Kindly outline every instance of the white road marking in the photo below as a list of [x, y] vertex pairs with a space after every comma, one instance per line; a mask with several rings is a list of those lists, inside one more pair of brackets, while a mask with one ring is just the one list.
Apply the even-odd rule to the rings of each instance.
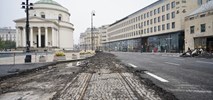
[[169, 81], [162, 78], [147, 71], [143, 72], [145, 73], [160, 81], [163, 82], [169, 82]]
[[174, 58], [174, 59], [183, 61], [185, 59], [178, 58]]
[[128, 63], [129, 65], [135, 68], [137, 67], [137, 66], [130, 63]]
[[198, 93], [212, 93], [212, 91], [206, 90], [192, 90], [178, 89], [170, 89], [171, 91], [178, 92], [185, 92]]
[[180, 66], [180, 64], [173, 63], [169, 62], [165, 62], [165, 63], [173, 65]]
[[[169, 81], [162, 78], [147, 71], [143, 72], [145, 73], [160, 81], [163, 82], [169, 82]], [[135, 68], [138, 67], [136, 65], [129, 63], [128, 62], [129, 65]]]
[[202, 63], [209, 64], [213, 64], [213, 62], [209, 62], [201, 61], [195, 61], [198, 63]]

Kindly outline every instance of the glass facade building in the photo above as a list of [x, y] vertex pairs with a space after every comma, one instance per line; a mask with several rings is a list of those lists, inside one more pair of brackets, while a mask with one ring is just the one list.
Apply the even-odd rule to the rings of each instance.
[[132, 52], [183, 52], [184, 48], [184, 36], [183, 32], [177, 32], [175, 33], [167, 34], [155, 36], [147, 37], [138, 38], [134, 39], [118, 41], [114, 42], [111, 42], [107, 44], [105, 44], [105, 48], [108, 50], [109, 50], [108, 48], [110, 47], [110, 51], [115, 51]]

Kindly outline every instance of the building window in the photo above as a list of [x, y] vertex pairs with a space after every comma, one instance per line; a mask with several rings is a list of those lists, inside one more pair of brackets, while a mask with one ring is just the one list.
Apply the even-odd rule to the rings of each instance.
[[150, 11], [150, 16], [152, 16], [153, 11]]
[[195, 26], [190, 26], [190, 33], [193, 34], [194, 32]]
[[160, 8], [158, 8], [158, 15], [160, 12]]
[[146, 14], [144, 14], [144, 19], [146, 19]]
[[194, 17], [191, 17], [190, 20], [194, 20]]
[[166, 10], [169, 10], [170, 8], [170, 4], [167, 4], [166, 6]]
[[205, 14], [201, 14], [203, 15], [200, 15], [200, 17], [205, 17]]
[[161, 29], [159, 24], [158, 29], [159, 32]]
[[171, 29], [170, 28], [170, 23], [167, 23], [167, 30]]
[[144, 34], [146, 34], [146, 29], [144, 29]]
[[203, 3], [203, 1], [202, 0], [198, 0], [198, 5], [202, 5]]
[[153, 19], [151, 19], [150, 22], [151, 25], [153, 23]]
[[149, 20], [147, 20], [147, 25], [149, 25]]
[[165, 16], [167, 16], [167, 20], [171, 19], [170, 18], [170, 13], [169, 13]]
[[160, 22], [160, 15], [158, 18], [158, 22]]
[[154, 32], [156, 32], [156, 26], [154, 26]]
[[43, 12], [41, 12], [41, 18], [45, 18], [45, 13]]
[[62, 16], [61, 13], [58, 17], [58, 20], [61, 21], [62, 20]]
[[149, 16], [149, 12], [147, 12], [147, 19]]
[[143, 15], [141, 15], [141, 21], [143, 19]]
[[206, 24], [201, 24], [201, 32], [205, 32], [206, 30]]
[[165, 30], [165, 24], [162, 25], [162, 30]]
[[179, 5], [181, 3], [178, 1], [177, 0], [176, 5]]
[[156, 9], [154, 9], [154, 15], [156, 15]]
[[162, 15], [162, 21], [165, 21], [165, 15]]
[[151, 26], [150, 30], [151, 34], [153, 32], [153, 28]]
[[141, 28], [143, 28], [143, 22], [141, 22]]
[[171, 4], [172, 8], [176, 7], [175, 6], [175, 2], [174, 0]]
[[156, 18], [154, 18], [154, 23], [156, 23]]
[[175, 22], [172, 22], [172, 29], [176, 28], [175, 27]]
[[186, 0], [182, 0], [182, 3], [186, 3]]
[[149, 28], [147, 28], [147, 33], [149, 33]]
[[165, 10], [165, 6], [162, 6], [162, 12], [166, 11]]
[[144, 26], [146, 26], [146, 21], [144, 21]]
[[175, 12], [172, 12], [172, 19], [175, 18]]

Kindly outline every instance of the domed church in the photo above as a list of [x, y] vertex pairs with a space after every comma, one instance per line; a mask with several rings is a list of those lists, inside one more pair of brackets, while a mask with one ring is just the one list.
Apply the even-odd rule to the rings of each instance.
[[[67, 8], [64, 7], [58, 3], [52, 0], [40, 0], [36, 2], [35, 2], [33, 6], [33, 10], [29, 10], [29, 20], [30, 30], [29, 35], [30, 47], [33, 48], [58, 48], [68, 50], [72, 50], [73, 48], [73, 32], [74, 30], [73, 25], [70, 21], [70, 14]], [[13, 21], [16, 23], [16, 44], [17, 48], [19, 48], [26, 47], [26, 35], [25, 30], [26, 22], [26, 18], [21, 18]]]

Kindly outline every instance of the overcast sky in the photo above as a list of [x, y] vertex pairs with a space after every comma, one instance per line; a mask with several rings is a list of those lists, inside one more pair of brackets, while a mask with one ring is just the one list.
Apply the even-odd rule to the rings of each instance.
[[[74, 32], [74, 42], [75, 44], [79, 43], [79, 39], [80, 33], [84, 32], [87, 28], [91, 26], [91, 19], [90, 15], [93, 10], [95, 10], [96, 14], [94, 18], [94, 25], [95, 27], [99, 27], [103, 25], [110, 24], [133, 13], [142, 8], [158, 0], [54, 0], [63, 6], [67, 8], [71, 14], [70, 22], [74, 24], [75, 31]], [[27, 0], [0, 0], [0, 27], [8, 27], [15, 28], [15, 24], [12, 20], [17, 19], [25, 17], [25, 14], [23, 9], [21, 9], [21, 2], [25, 1]], [[29, 2], [33, 3], [39, 0], [29, 0]]]

